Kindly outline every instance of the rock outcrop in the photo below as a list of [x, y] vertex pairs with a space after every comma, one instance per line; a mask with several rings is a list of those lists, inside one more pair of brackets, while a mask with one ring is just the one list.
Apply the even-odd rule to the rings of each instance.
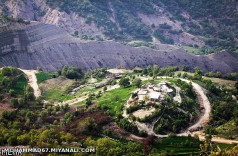
[[187, 53], [182, 49], [164, 51], [156, 50], [144, 47], [137, 48], [128, 46], [112, 41], [84, 41], [73, 37], [62, 29], [52, 25], [49, 25], [36, 22], [33, 22], [29, 25], [10, 23], [0, 27], [0, 67], [9, 65], [26, 69], [36, 69], [39, 65], [45, 71], [55, 71], [62, 68], [63, 65], [73, 65], [82, 67], [83, 70], [86, 71], [102, 67], [106, 67], [113, 68], [119, 66], [125, 68], [133, 68], [136, 66], [144, 67], [155, 64], [159, 65], [159, 67], [170, 66], [179, 66], [188, 65], [192, 68], [197, 66], [202, 68], [204, 72], [213, 71], [221, 71], [222, 73], [233, 72], [238, 72], [238, 59], [229, 53], [225, 51], [205, 56], [198, 56]]

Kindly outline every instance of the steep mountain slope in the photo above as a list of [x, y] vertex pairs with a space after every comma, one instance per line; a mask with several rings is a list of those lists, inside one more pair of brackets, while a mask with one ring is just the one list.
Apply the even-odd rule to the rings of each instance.
[[158, 64], [160, 67], [177, 65], [178, 66], [188, 65], [192, 68], [199, 65], [205, 72], [212, 71], [220, 71], [224, 73], [231, 72], [238, 72], [238, 59], [229, 53], [224, 51], [219, 53], [205, 56], [198, 56], [187, 53], [182, 49], [167, 51], [161, 51], [144, 47], [137, 48], [128, 46], [112, 41], [84, 41], [73, 37], [63, 30], [55, 26], [34, 22], [30, 24], [22, 24], [11, 22], [0, 27], [0, 66], [5, 66], [10, 65], [26, 69], [35, 69], [39, 66], [43, 68], [46, 71], [55, 71], [65, 65], [74, 65], [82, 67], [82, 69], [86, 71], [102, 67], [115, 67], [119, 66], [129, 68], [133, 68], [136, 66], [145, 67], [148, 65]]
[[238, 2], [230, 0], [226, 1], [222, 0], [214, 1], [199, 0], [191, 1], [180, 0], [176, 1], [158, 0], [139, 1], [135, 0], [126, 1], [120, 0], [111, 1], [109, 0], [100, 1], [92, 0], [77, 0], [73, 1], [63, 0], [59, 1], [55, 0], [6, 0], [1, 0], [0, 11], [16, 18], [22, 18], [25, 20], [39, 21], [46, 24], [52, 24], [62, 28], [71, 34], [75, 33], [80, 35], [85, 34], [91, 36], [99, 36], [105, 39], [114, 39], [121, 42], [126, 42], [134, 40], [142, 40], [148, 42], [174, 44], [194, 46], [201, 49], [202, 53], [206, 54], [218, 51], [224, 49], [231, 51], [237, 51], [237, 45]]

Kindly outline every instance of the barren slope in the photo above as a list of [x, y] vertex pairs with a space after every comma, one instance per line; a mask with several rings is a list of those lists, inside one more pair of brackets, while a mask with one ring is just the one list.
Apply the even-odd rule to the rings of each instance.
[[10, 24], [0, 27], [0, 67], [9, 65], [26, 69], [35, 69], [39, 66], [43, 68], [46, 71], [55, 71], [62, 68], [63, 65], [73, 65], [82, 67], [85, 71], [102, 67], [106, 67], [113, 68], [119, 66], [126, 68], [133, 68], [136, 66], [145, 67], [149, 65], [157, 64], [161, 67], [166, 66], [179, 66], [188, 65], [192, 68], [199, 65], [205, 72], [212, 71], [220, 71], [224, 73], [231, 72], [238, 72], [238, 59], [234, 57], [229, 53], [224, 51], [219, 53], [213, 54], [206, 56], [198, 56], [186, 53], [185, 51], [181, 49], [169, 51], [160, 51], [142, 47], [138, 48], [127, 46], [111, 41], [106, 41], [102, 42], [96, 41], [82, 41], [71, 36], [62, 29], [55, 26], [33, 22], [28, 25]]

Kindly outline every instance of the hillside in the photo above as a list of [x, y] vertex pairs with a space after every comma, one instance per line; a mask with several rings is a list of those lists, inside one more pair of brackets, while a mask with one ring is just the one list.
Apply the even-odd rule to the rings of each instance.
[[228, 156], [238, 155], [238, 26], [238, 0], [0, 0], [0, 147], [1, 155], [10, 155], [5, 152], [12, 148], [29, 148], [28, 152], [21, 153], [22, 149], [17, 155], [68, 155], [91, 156], [95, 155], [116, 156], [126, 155], [145, 156], [181, 156], [190, 155], [213, 156], [217, 155]]
[[102, 2], [93, 0], [84, 0], [70, 1], [64, 0], [60, 1], [54, 0], [35, 0], [31, 1], [15, 0], [1, 0], [0, 12], [16, 18], [21, 18], [25, 20], [38, 21], [42, 23], [54, 25], [62, 28], [69, 33], [80, 37], [97, 38], [107, 40], [115, 40], [121, 42], [127, 42], [135, 40], [142, 40], [146, 42], [171, 44], [182, 45], [186, 45], [200, 50], [202, 54], [207, 54], [219, 51], [224, 49], [235, 52], [237, 49], [237, 23], [238, 18], [237, 1], [230, 0], [226, 1], [221, 0], [215, 1], [198, 0], [194, 1], [186, 1], [182, 0], [176, 1], [157, 0], [141, 1], [131, 0], [133, 1], [126, 1], [118, 0], [114, 1], [106, 0]]
[[187, 53], [183, 49], [161, 50], [153, 49], [145, 47], [134, 47], [128, 46], [112, 41], [87, 41], [72, 37], [65, 31], [55, 26], [47, 24], [43, 24], [38, 22], [31, 22], [31, 24], [26, 24], [12, 22], [1, 25], [0, 52], [0, 66], [7, 66], [9, 65], [26, 69], [35, 69], [39, 66], [46, 71], [55, 71], [62, 68], [63, 65], [71, 65], [80, 66], [85, 71], [96, 69], [102, 67], [107, 67], [111, 68], [116, 67], [130, 68], [131, 69], [137, 66], [141, 67], [145, 67], [149, 65], [157, 64], [161, 67], [168, 66], [182, 66], [187, 65], [191, 67], [191, 69], [197, 66], [202, 68], [204, 72], [214, 71], [220, 71], [223, 73], [234, 72], [238, 72], [238, 63], [237, 58], [227, 52], [223, 51], [218, 53], [205, 56], [197, 56]]

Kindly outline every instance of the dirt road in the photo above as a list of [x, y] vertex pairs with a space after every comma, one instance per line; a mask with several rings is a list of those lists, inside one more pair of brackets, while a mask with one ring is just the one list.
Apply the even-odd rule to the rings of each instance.
[[[204, 127], [208, 122], [210, 117], [211, 109], [211, 105], [207, 97], [204, 92], [204, 89], [199, 85], [197, 83], [191, 82], [195, 92], [197, 96], [200, 103], [200, 107], [204, 107], [204, 112], [200, 117], [198, 121], [187, 129], [189, 131], [193, 131], [201, 127]], [[181, 80], [186, 82], [189, 83], [190, 81], [185, 79], [181, 79]]]
[[32, 87], [34, 91], [34, 95], [36, 98], [40, 96], [41, 96], [41, 92], [37, 83], [37, 79], [35, 73], [37, 73], [37, 71], [35, 70], [26, 70], [18, 68], [20, 70], [27, 76], [28, 80], [28, 84]]
[[[69, 105], [73, 105], [82, 101], [86, 100], [88, 97], [89, 96], [83, 96], [81, 97], [70, 100], [69, 100], [62, 102], [56, 103], [53, 105], [63, 105], [68, 104]], [[116, 85], [111, 86], [107, 86], [108, 89], [106, 90], [108, 91], [116, 89], [120, 87], [117, 83]], [[96, 92], [94, 93], [97, 94], [98, 94], [99, 91], [98, 91]], [[103, 89], [100, 90], [103, 91]]]
[[[219, 137], [214, 135], [213, 137], [212, 135], [212, 142], [220, 143], [229, 144], [238, 144], [238, 141], [236, 140], [232, 140]], [[201, 131], [196, 131], [198, 132], [194, 132], [190, 135], [194, 136], [195, 134], [198, 135], [200, 140], [205, 140], [205, 134]]]
[[[211, 109], [211, 105], [207, 97], [204, 92], [204, 90], [201, 86], [196, 83], [190, 81], [185, 79], [179, 79], [185, 82], [189, 83], [191, 82], [194, 90], [197, 96], [200, 103], [200, 106], [204, 108], [204, 112], [202, 113], [201, 114], [198, 120], [192, 125], [185, 130], [185, 132], [177, 134], [175, 135], [180, 136], [188, 136], [190, 133], [193, 137], [196, 133], [198, 135], [200, 140], [205, 140], [205, 135], [203, 132], [199, 131], [196, 131], [200, 128], [204, 127], [208, 122], [210, 118]], [[153, 130], [154, 124], [157, 122], [152, 122], [152, 124], [140, 123], [136, 122], [138, 123], [136, 123], [139, 129], [144, 130], [148, 132], [148, 134], [154, 135], [158, 137], [168, 137], [168, 135], [166, 135], [156, 134]], [[238, 141], [234, 140], [231, 140], [215, 136], [213, 136], [212, 141], [213, 142], [229, 144], [238, 143]], [[125, 117], [128, 116], [125, 112], [123, 112], [123, 116]], [[160, 78], [171, 78], [169, 77], [157, 77]], [[128, 102], [126, 106], [128, 107]], [[157, 121], [158, 121], [158, 119], [154, 120]]]

